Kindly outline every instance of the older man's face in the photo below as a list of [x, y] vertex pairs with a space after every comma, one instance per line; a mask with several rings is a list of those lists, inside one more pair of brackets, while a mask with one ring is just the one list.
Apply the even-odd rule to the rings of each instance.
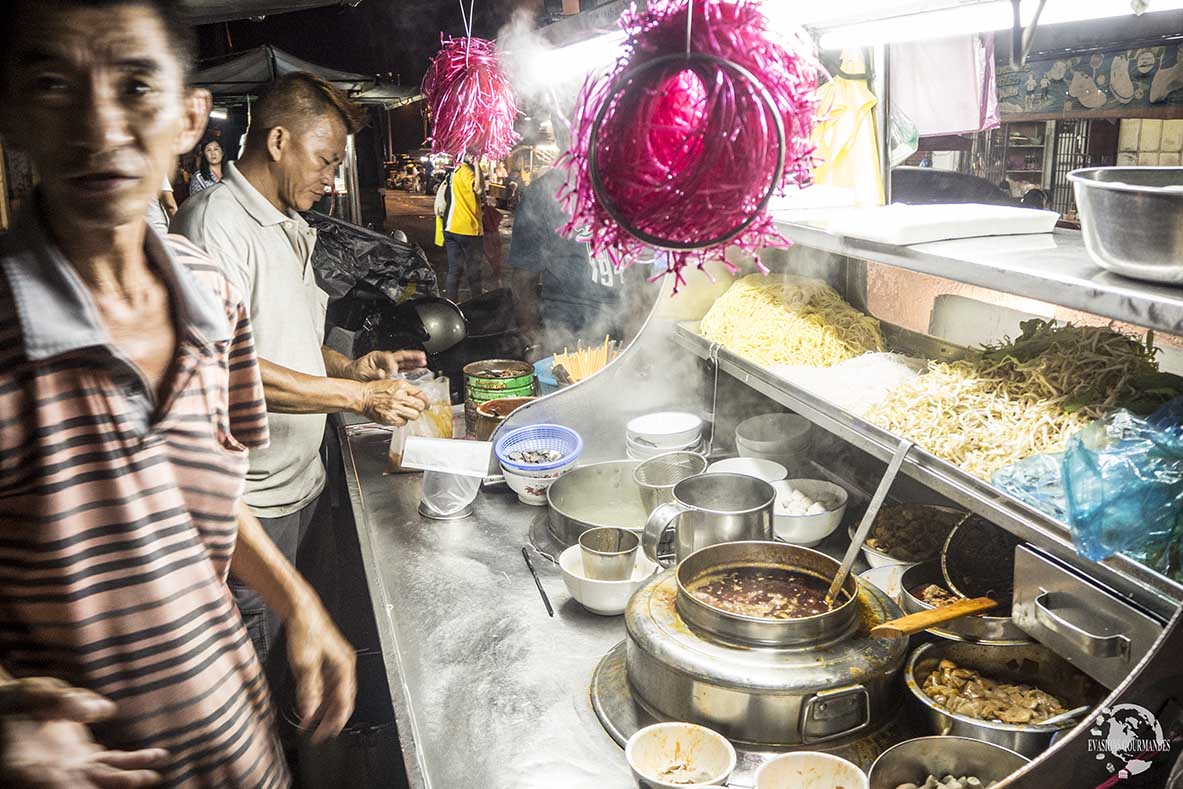
[[0, 121], [6, 138], [31, 155], [41, 179], [41, 193], [47, 212], [80, 226], [110, 227], [143, 218], [149, 202], [157, 197], [165, 173], [170, 172], [185, 120], [186, 98], [181, 64], [170, 46], [164, 25], [150, 8], [133, 2], [101, 8], [73, 7], [67, 4], [27, 2], [19, 18], [20, 30], [10, 35], [12, 45], [5, 57], [3, 98], [0, 102]]

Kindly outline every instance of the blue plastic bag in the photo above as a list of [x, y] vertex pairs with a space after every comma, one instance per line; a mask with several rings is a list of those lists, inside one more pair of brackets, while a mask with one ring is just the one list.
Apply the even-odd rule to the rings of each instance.
[[1183, 398], [1174, 399], [1144, 419], [1122, 409], [1094, 422], [1069, 439], [1062, 464], [1064, 493], [1076, 548], [1084, 556], [1096, 560], [1121, 552], [1169, 576], [1179, 577], [1183, 515]]
[[1075, 546], [1079, 554], [1098, 561], [1119, 552], [1169, 577], [1183, 581], [1183, 398], [1174, 399], [1146, 418], [1122, 409], [1099, 419], [1070, 438], [1064, 453], [1033, 456], [994, 473], [993, 484], [1042, 512], [1070, 525]]

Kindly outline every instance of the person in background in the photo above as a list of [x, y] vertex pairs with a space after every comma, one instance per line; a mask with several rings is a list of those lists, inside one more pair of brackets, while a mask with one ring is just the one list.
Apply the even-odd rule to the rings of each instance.
[[177, 213], [178, 207], [173, 194], [172, 186], [166, 175], [156, 199], [150, 202], [146, 218], [149, 225], [161, 235], [166, 235], [169, 231], [170, 224], [173, 216]]
[[189, 194], [192, 195], [213, 186], [222, 180], [224, 152], [220, 143], [216, 140], [210, 140], [204, 144], [201, 150], [199, 168], [193, 173], [189, 187]]
[[443, 195], [442, 207], [437, 200], [437, 229], [436, 244], [446, 248], [448, 264], [445, 282], [446, 297], [453, 302], [459, 302], [461, 276], [467, 281], [470, 291], [469, 298], [476, 298], [482, 294], [483, 231], [482, 216], [484, 202], [485, 184], [482, 172], [470, 155], [466, 156], [455, 168], [442, 185]]
[[563, 171], [552, 169], [525, 188], [515, 213], [508, 258], [518, 326], [529, 344], [528, 355], [532, 361], [566, 347], [574, 348], [581, 339], [594, 345], [608, 335], [617, 340], [625, 341], [634, 335], [645, 315], [642, 305], [645, 263], [641, 262], [624, 271], [617, 271], [608, 260], [593, 257], [585, 240], [565, 238], [556, 230], [569, 220], [555, 196], [563, 181]]
[[[332, 527], [320, 505], [327, 475], [320, 454], [327, 413], [354, 412], [385, 424], [401, 425], [416, 418], [427, 405], [418, 389], [391, 377], [403, 369], [424, 367], [427, 359], [421, 352], [373, 352], [354, 362], [324, 345], [327, 295], [316, 283], [311, 258], [317, 235], [298, 212], [309, 210], [332, 184], [336, 169], [344, 157], [347, 135], [361, 123], [362, 111], [329, 83], [308, 73], [294, 73], [280, 78], [256, 104], [242, 154], [237, 163], [226, 163], [222, 182], [189, 198], [174, 220], [172, 232], [182, 234], [219, 260], [249, 306], [271, 427], [271, 446], [251, 452], [245, 500], [283, 556], [294, 562], [305, 537], [323, 540]], [[257, 650], [265, 664], [279, 634], [279, 621], [257, 589], [231, 584]], [[283, 666], [267, 665], [272, 677], [282, 677]]]
[[0, 580], [0, 787], [142, 787], [160, 782], [179, 787], [281, 787], [290, 781], [277, 747], [268, 688], [227, 584], [228, 575], [257, 589], [285, 621], [303, 721], [320, 739], [339, 731], [354, 709], [355, 656], [308, 585], [274, 547], [241, 499], [248, 457], [269, 440], [265, 405], [247, 305], [213, 259], [182, 238], [148, 232], [144, 212], [179, 153], [202, 136], [211, 103], [208, 92], [186, 88], [195, 46], [175, 0], [8, 0], [0, 5], [0, 134], [32, 159], [40, 178], [35, 195], [0, 247]]

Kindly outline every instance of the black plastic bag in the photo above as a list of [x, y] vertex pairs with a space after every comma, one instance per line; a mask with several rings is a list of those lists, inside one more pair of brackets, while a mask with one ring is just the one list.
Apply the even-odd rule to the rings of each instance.
[[331, 301], [344, 297], [359, 281], [365, 281], [387, 296], [395, 304], [417, 295], [438, 295], [437, 277], [423, 250], [416, 245], [405, 243], [345, 221], [314, 212], [307, 212], [302, 215], [318, 235], [311, 259], [319, 286], [329, 294]]

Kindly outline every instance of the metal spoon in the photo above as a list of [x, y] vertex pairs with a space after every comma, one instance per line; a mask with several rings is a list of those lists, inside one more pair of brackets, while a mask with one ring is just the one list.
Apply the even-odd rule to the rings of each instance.
[[1091, 706], [1085, 705], [1059, 714], [1036, 724], [1040, 726], [1054, 725], [1066, 722], [1082, 716], [1090, 710]]

